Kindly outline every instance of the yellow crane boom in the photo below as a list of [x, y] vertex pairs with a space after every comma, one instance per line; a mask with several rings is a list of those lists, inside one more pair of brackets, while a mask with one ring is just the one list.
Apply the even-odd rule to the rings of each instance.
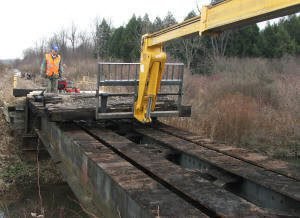
[[162, 77], [167, 56], [163, 51], [163, 43], [171, 40], [177, 38], [195, 33], [204, 34], [213, 34], [232, 28], [262, 21], [294, 13], [300, 11], [300, 0], [225, 0], [216, 4], [202, 7], [201, 15], [151, 34], [147, 34], [142, 37], [142, 47], [139, 80], [138, 96], [135, 102], [134, 109], [134, 117], [139, 121], [145, 123], [151, 122], [151, 112], [155, 110], [156, 101]]

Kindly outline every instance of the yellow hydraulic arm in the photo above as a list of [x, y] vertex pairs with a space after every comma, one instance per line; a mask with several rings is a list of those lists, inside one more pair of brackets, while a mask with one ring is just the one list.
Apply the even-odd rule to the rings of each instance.
[[204, 6], [201, 11], [201, 15], [185, 21], [183, 22], [151, 34], [147, 34], [142, 37], [142, 47], [139, 80], [138, 96], [135, 102], [134, 111], [134, 117], [141, 122], [146, 123], [151, 122], [151, 112], [155, 109], [157, 94], [159, 90], [166, 60], [166, 53], [163, 52], [163, 43], [170, 40], [197, 32], [200, 34], [213, 34], [232, 28], [262, 21], [294, 13], [300, 11], [300, 0], [224, 0], [214, 5]]

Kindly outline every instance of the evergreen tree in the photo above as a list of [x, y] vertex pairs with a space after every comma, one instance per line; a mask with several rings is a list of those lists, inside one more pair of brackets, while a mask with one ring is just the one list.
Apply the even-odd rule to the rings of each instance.
[[256, 57], [260, 55], [259, 44], [261, 39], [259, 30], [258, 26], [256, 24], [235, 30], [232, 31], [230, 36], [229, 38], [228, 47], [226, 51], [226, 55], [229, 56], [250, 57]]
[[126, 54], [124, 50], [124, 44], [123, 40], [124, 34], [124, 27], [121, 26], [115, 30], [110, 38], [109, 43], [109, 54], [110, 56], [115, 58], [122, 59], [126, 56]]
[[142, 34], [142, 19], [140, 18], [136, 18], [135, 14], [129, 21], [124, 31], [123, 38], [123, 44], [124, 54], [123, 59], [126, 61], [136, 61], [139, 59], [140, 55], [140, 45]]
[[109, 41], [111, 33], [111, 29], [106, 20], [104, 18], [101, 23], [102, 24], [96, 25], [96, 52], [97, 56], [103, 58], [107, 58], [109, 53]]
[[284, 25], [276, 24], [271, 25], [269, 22], [267, 26], [262, 32], [262, 39], [261, 43], [262, 49], [262, 54], [264, 57], [271, 58], [278, 58], [285, 54], [295, 54], [296, 50], [296, 44], [295, 40], [292, 40], [289, 34], [283, 26]]
[[171, 12], [168, 12], [164, 19], [163, 18], [162, 24], [162, 28], [165, 28], [173, 25], [177, 23], [176, 19], [175, 18]]
[[291, 39], [292, 40], [294, 41], [296, 48], [296, 54], [300, 54], [300, 16], [292, 15], [287, 18], [289, 19], [284, 19], [279, 22], [279, 25], [282, 25], [288, 33]]
[[[283, 19], [278, 23], [273, 25], [269, 24], [261, 31], [256, 24], [230, 31], [229, 39], [225, 51], [225, 56], [252, 57], [260, 57], [275, 58], [280, 57], [285, 54], [300, 54], [300, 16], [293, 15], [287, 19]], [[112, 31], [104, 19], [97, 27], [96, 35], [98, 40], [96, 44], [96, 48], [100, 57], [109, 57], [121, 59], [124, 61], [138, 61], [140, 54], [140, 44], [142, 35], [146, 33], [152, 33], [178, 23], [170, 11], [163, 19], [156, 17], [152, 23], [150, 20], [148, 14], [144, 14], [143, 18], [133, 15], [125, 27], [120, 27]], [[212, 56], [213, 50], [211, 36], [204, 36], [200, 37], [196, 34], [193, 36], [186, 36], [163, 44], [168, 56], [183, 62], [194, 71], [194, 69], [206, 69], [205, 62], [212, 62], [208, 60]], [[195, 12], [190, 12], [186, 18], [187, 19], [197, 16]], [[195, 72], [200, 72], [200, 70], [196, 70]]]
[[151, 33], [153, 30], [153, 26], [151, 22], [147, 13], [146, 13], [143, 18], [142, 21], [142, 34]]
[[[177, 55], [175, 53], [177, 52], [178, 42], [177, 40], [173, 40], [168, 42], [167, 41], [164, 45], [164, 48], [165, 52], [166, 52], [173, 57]], [[177, 23], [176, 19], [175, 18], [171, 12], [168, 12], [167, 14], [162, 21], [161, 24], [162, 25], [160, 29], [166, 28], [171, 26]]]
[[155, 32], [160, 30], [163, 29], [163, 22], [160, 17], [156, 17], [153, 23], [152, 27], [152, 31]]

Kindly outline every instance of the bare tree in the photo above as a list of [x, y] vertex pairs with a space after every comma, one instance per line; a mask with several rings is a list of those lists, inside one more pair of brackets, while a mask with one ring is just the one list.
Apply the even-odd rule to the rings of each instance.
[[92, 48], [91, 38], [87, 32], [86, 32], [83, 31], [78, 33], [78, 50], [79, 50], [81, 55], [88, 55], [88, 53], [92, 50], [91, 46]]
[[77, 26], [73, 23], [75, 22], [72, 22], [70, 32], [68, 36], [68, 38], [70, 41], [72, 48], [72, 52], [74, 53], [76, 45], [77, 39]]
[[66, 54], [67, 46], [67, 40], [68, 34], [66, 30], [65, 29], [61, 29], [61, 30], [58, 34], [59, 46], [62, 53], [64, 55]]
[[47, 42], [46, 39], [42, 39], [40, 40], [35, 42], [35, 48], [34, 48], [36, 56], [36, 61], [41, 62], [46, 51], [46, 46]]
[[[195, 60], [195, 57], [197, 53], [200, 50], [204, 51], [205, 50], [205, 46], [204, 46], [200, 36], [197, 34], [193, 34], [195, 35], [187, 36], [183, 37], [180, 41], [179, 39], [180, 45], [179, 43], [180, 47], [179, 48], [181, 53], [183, 53], [183, 57], [185, 60], [186, 65], [188, 69], [190, 69], [192, 61]], [[186, 20], [194, 17], [198, 15], [196, 13], [195, 11], [191, 11], [185, 19]]]
[[48, 43], [50, 48], [53, 44], [58, 45], [60, 49], [62, 54], [65, 55], [67, 48], [67, 37], [68, 35], [66, 30], [65, 29], [61, 29], [60, 32], [56, 33], [50, 38]]
[[198, 36], [189, 36], [184, 38], [180, 41], [180, 42], [183, 47], [184, 57], [186, 62], [186, 66], [189, 70], [190, 69], [192, 61], [196, 54], [199, 50], [200, 49], [204, 49], [204, 47], [200, 37]]
[[219, 56], [224, 56], [226, 51], [227, 46], [231, 33], [231, 31], [225, 31], [220, 34], [216, 35], [215, 35], [211, 37], [212, 53], [214, 58], [218, 57]]
[[98, 27], [101, 23], [101, 19], [100, 17], [96, 17], [93, 22], [92, 27], [91, 35], [92, 39], [93, 46], [94, 52], [97, 54], [95, 55], [99, 55], [97, 53], [98, 40], [97, 33]]
[[78, 35], [79, 41], [78, 39], [79, 43], [79, 46], [87, 47], [89, 40], [88, 34], [85, 32], [83, 31], [79, 33]]

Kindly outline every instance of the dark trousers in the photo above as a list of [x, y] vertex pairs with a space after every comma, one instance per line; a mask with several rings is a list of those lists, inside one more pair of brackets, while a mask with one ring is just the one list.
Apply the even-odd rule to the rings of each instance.
[[55, 78], [51, 77], [50, 79], [49, 77], [47, 91], [49, 93], [58, 93], [58, 78]]

